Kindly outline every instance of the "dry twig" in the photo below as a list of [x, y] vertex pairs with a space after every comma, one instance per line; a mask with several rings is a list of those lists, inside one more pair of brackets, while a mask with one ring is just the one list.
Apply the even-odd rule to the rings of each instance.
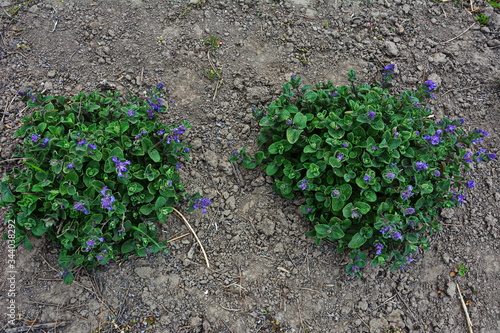
[[202, 244], [194, 230], [191, 226], [187, 220], [176, 208], [172, 207], [174, 211], [175, 212], [179, 215], [186, 225], [193, 235], [197, 241], [204, 256], [206, 262], [207, 268], [210, 268], [210, 266], [207, 255]]
[[40, 324], [35, 325], [16, 327], [8, 329], [5, 329], [5, 333], [17, 333], [26, 332], [33, 329], [34, 330], [51, 330], [56, 328], [62, 326], [66, 325], [69, 322], [56, 322], [52, 323]]
[[461, 33], [458, 35], [450, 39], [443, 42], [441, 42], [441, 44], [445, 44], [458, 38], [464, 34], [473, 27], [476, 23], [474, 21], [474, 23]]
[[459, 287], [458, 283], [456, 283], [456, 286], [458, 291], [462, 306], [466, 316], [467, 325], [468, 327], [469, 333], [473, 333], [472, 323], [468, 312], [467, 307], [464, 300]]

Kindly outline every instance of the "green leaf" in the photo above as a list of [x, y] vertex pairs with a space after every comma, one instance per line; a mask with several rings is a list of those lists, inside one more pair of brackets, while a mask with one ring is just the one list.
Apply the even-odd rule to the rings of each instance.
[[349, 249], [350, 248], [358, 248], [362, 246], [362, 245], [368, 240], [359, 233], [356, 233], [348, 244]]
[[140, 210], [139, 210], [141, 214], [145, 215], [146, 216], [150, 215], [154, 208], [151, 204], [148, 204], [141, 206]]
[[367, 190], [363, 192], [363, 195], [366, 201], [371, 202], [375, 202], [377, 200], [377, 196], [375, 192], [371, 190]]
[[159, 196], [161, 197], [158, 197], [155, 203], [155, 210], [159, 210], [159, 209], [164, 207], [167, 201], [165, 197]]
[[354, 203], [354, 205], [358, 210], [359, 213], [363, 215], [367, 214], [370, 209], [371, 209], [370, 205], [364, 202], [363, 202], [358, 201]]
[[136, 244], [134, 240], [128, 240], [122, 244], [121, 248], [121, 252], [125, 254], [125, 253], [129, 253], [135, 250], [136, 246], [135, 244]]
[[304, 129], [306, 127], [307, 121], [307, 116], [301, 113], [302, 112], [297, 112], [299, 113], [296, 113], [293, 119], [293, 124], [300, 129]]
[[148, 154], [151, 159], [155, 162], [157, 162], [157, 163], [161, 161], [161, 157], [159, 151], [155, 149], [151, 149], [153, 150], [148, 150]]
[[266, 168], [266, 174], [270, 176], [274, 175], [278, 170], [278, 166], [277, 165], [273, 163], [269, 163]]
[[74, 276], [71, 271], [65, 271], [65, 273], [63, 277], [63, 282], [66, 284], [71, 284], [74, 280]]
[[128, 190], [128, 195], [132, 195], [136, 193], [141, 192], [144, 188], [142, 184], [135, 182], [133, 182], [129, 184], [127, 188]]
[[16, 201], [15, 197], [12, 193], [8, 184], [9, 183], [1, 182], [0, 183], [0, 193], [2, 196], [0, 203], [3, 202], [14, 202]]
[[288, 127], [286, 133], [287, 141], [291, 144], [293, 144], [297, 142], [300, 137], [300, 136], [303, 131], [302, 129], [297, 129], [290, 127]]
[[311, 102], [313, 102], [317, 99], [318, 95], [316, 92], [312, 91], [308, 91], [303, 95], [304, 99], [305, 99]]

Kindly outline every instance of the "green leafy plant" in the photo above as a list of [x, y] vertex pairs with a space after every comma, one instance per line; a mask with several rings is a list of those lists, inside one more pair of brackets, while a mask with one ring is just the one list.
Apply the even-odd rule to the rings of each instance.
[[457, 264], [458, 268], [458, 274], [461, 276], [465, 276], [466, 272], [470, 270], [464, 265], [462, 264]]
[[203, 40], [203, 43], [206, 49], [216, 51], [222, 44], [222, 42], [220, 42], [217, 36], [213, 35]]
[[487, 1], [490, 6], [494, 8], [500, 8], [500, 0], [489, 0]]
[[486, 15], [483, 13], [482, 13], [475, 16], [476, 20], [480, 23], [481, 26], [485, 26], [490, 20], [490, 18]]
[[65, 282], [70, 283], [74, 278], [71, 269], [79, 265], [92, 269], [120, 256], [126, 257], [132, 254], [139, 256], [165, 251], [165, 241], [160, 242], [157, 235], [157, 223], [164, 223], [176, 204], [181, 201], [188, 201], [188, 211], [198, 208], [204, 209], [211, 201], [207, 198], [186, 194], [178, 172], [182, 162], [189, 161], [190, 148], [181, 141], [181, 137], [190, 126], [188, 122], [174, 125], [165, 125], [156, 120], [157, 114], [167, 109], [162, 100], [162, 91], [164, 84], [160, 83], [150, 91], [150, 97], [145, 101], [134, 96], [124, 97], [115, 92], [80, 94], [72, 98], [19, 92], [33, 112], [24, 119], [22, 127], [15, 133], [24, 139], [17, 157], [22, 158], [25, 167], [15, 169], [0, 182], [1, 206], [11, 206], [5, 221], [15, 221], [16, 233], [16, 244], [24, 243], [26, 248], [32, 248], [29, 235], [40, 236], [45, 235], [60, 247], [59, 263]]
[[244, 167], [254, 168], [261, 164], [266, 173], [274, 178], [273, 189], [284, 197], [291, 199], [298, 195], [306, 199], [300, 210], [314, 224], [314, 229], [306, 233], [319, 243], [324, 239], [337, 243], [339, 253], [348, 249], [353, 260], [346, 268], [347, 272], [361, 277], [361, 268], [365, 267], [368, 249], [375, 251], [372, 265], [383, 265], [392, 261], [391, 269], [399, 268], [411, 260], [420, 247], [427, 249], [430, 235], [441, 230], [439, 215], [441, 208], [451, 208], [464, 203], [463, 188], [475, 186], [474, 182], [462, 175], [464, 170], [470, 170], [470, 163], [493, 160], [497, 156], [477, 147], [489, 133], [479, 129], [468, 132], [462, 128], [464, 119], [450, 120], [446, 118], [435, 121], [424, 100], [434, 97], [435, 83], [429, 80], [419, 87], [417, 91], [406, 91], [395, 97], [389, 92], [396, 65], [389, 65], [384, 68], [381, 81], [372, 85], [358, 83], [354, 71], [349, 71], [350, 86], [336, 86], [331, 82], [302, 86], [299, 78], [293, 77], [284, 86], [282, 95], [265, 110], [253, 110], [262, 129], [256, 143], [263, 149], [250, 156], [244, 149], [232, 153], [231, 162], [240, 162]]

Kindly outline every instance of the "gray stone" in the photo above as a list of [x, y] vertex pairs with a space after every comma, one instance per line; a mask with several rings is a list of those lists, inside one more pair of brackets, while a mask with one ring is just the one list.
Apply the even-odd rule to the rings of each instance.
[[274, 222], [267, 218], [266, 217], [263, 221], [258, 224], [257, 225], [257, 229], [261, 232], [267, 236], [271, 236], [274, 234], [275, 230], [275, 222]]
[[445, 54], [439, 52], [430, 57], [429, 58], [428, 60], [433, 63], [440, 64], [446, 62], [446, 60], [447, 58]]
[[449, 283], [448, 281], [446, 293], [451, 297], [454, 297], [456, 293], [456, 285], [455, 283], [450, 281]]
[[391, 56], [398, 56], [399, 52], [399, 51], [395, 43], [390, 41], [386, 41], [385, 44], [386, 53]]
[[369, 324], [370, 328], [370, 332], [383, 332], [386, 328], [388, 325], [388, 321], [384, 318], [374, 318], [370, 320]]
[[134, 269], [134, 271], [139, 277], [144, 278], [151, 278], [153, 275], [153, 270], [151, 267], [145, 266], [141, 266], [143, 267], [138, 267]]

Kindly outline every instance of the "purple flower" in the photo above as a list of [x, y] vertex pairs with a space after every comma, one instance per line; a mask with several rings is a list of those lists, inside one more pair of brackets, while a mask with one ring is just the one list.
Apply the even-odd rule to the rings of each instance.
[[287, 126], [288, 125], [292, 124], [293, 121], [290, 119], [289, 118], [286, 122]]
[[353, 274], [360, 271], [360, 268], [357, 266], [353, 266], [351, 269], [351, 271]]
[[43, 148], [46, 147], [47, 147], [48, 144], [50, 140], [49, 138], [45, 138], [43, 142], [44, 143], [39, 144], [39, 146]]
[[184, 152], [189, 153], [190, 152], [190, 148], [186, 147], [185, 149], [184, 147]]
[[172, 181], [168, 180], [170, 181], [167, 181], [167, 186], [171, 186], [172, 185]]
[[110, 211], [116, 208], [111, 205], [116, 201], [115, 197], [110, 194], [106, 194], [107, 187], [105, 187], [100, 191], [103, 196], [103, 197], [101, 200], [101, 207]]
[[332, 191], [334, 192], [332, 192], [335, 197], [339, 198], [340, 196], [340, 191], [336, 189], [334, 190]]
[[177, 164], [175, 167], [176, 172], [177, 171], [181, 169], [182, 167], [182, 165], [181, 164]]
[[382, 243], [375, 243], [374, 246], [376, 250], [376, 255], [380, 255], [382, 252], [382, 248], [383, 250], [384, 246]]
[[473, 155], [472, 154], [471, 152], [466, 152], [466, 154], [465, 154], [463, 159], [465, 159], [463, 160], [469, 163], [471, 163], [474, 161], [469, 157]]
[[300, 181], [298, 185], [299, 188], [304, 191], [305, 190], [307, 189], [307, 184], [309, 181], [304, 179]]
[[384, 67], [384, 70], [382, 74], [382, 78], [383, 82], [389, 83], [391, 81], [392, 77], [394, 74], [395, 64], [391, 64]]
[[457, 201], [458, 203], [463, 204], [465, 203], [464, 200], [466, 196], [465, 194], [457, 194], [459, 195], [453, 194], [452, 197], [452, 199]]
[[31, 137], [31, 141], [36, 143], [37, 142], [38, 142], [41, 136], [41, 135], [32, 134]]
[[399, 132], [395, 132], [393, 135], [393, 138], [396, 138], [400, 135]]
[[97, 148], [95, 144], [88, 144], [88, 147], [94, 150], [98, 149]]
[[394, 179], [395, 175], [394, 173], [390, 172], [386, 173], [385, 176], [386, 178], [391, 180]]
[[431, 80], [427, 80], [429, 81], [425, 81], [425, 85], [426, 85], [428, 90], [425, 92], [429, 92], [436, 89], [437, 85], [438, 84], [434, 82]]
[[434, 176], [439, 177], [440, 177], [441, 173], [440, 172], [436, 170], [437, 171], [432, 172], [434, 173]]
[[208, 211], [204, 208], [211, 204], [211, 200], [208, 198], [199, 198], [195, 200], [193, 204], [193, 209], [202, 209], [202, 213], [206, 213]]
[[349, 144], [345, 142], [341, 145], [345, 148], [346, 148], [350, 145]]
[[371, 149], [375, 151], [376, 150], [379, 148], [376, 146], [372, 146]]
[[405, 209], [404, 214], [406, 215], [410, 215], [414, 213], [415, 213], [415, 209], [410, 207], [410, 208]]
[[118, 176], [121, 177], [125, 177], [127, 176], [122, 173], [128, 171], [128, 168], [125, 166], [130, 164], [130, 161], [126, 160], [125, 162], [121, 162], [117, 157], [113, 157], [112, 160], [115, 164], [115, 167], [118, 172]]
[[96, 259], [99, 261], [103, 260], [103, 256], [102, 255], [98, 255], [97, 254]]
[[368, 121], [372, 121], [375, 117], [375, 115], [376, 115], [374, 111], [369, 111], [366, 113]]
[[108, 187], [106, 186], [104, 186], [100, 192], [102, 195], [105, 195], [107, 190], [108, 190]]
[[311, 207], [306, 207], [305, 211], [307, 212], [305, 213], [309, 213], [313, 210], [312, 209]]
[[424, 139], [429, 141], [432, 145], [437, 145], [442, 142], [442, 140], [440, 136], [436, 134], [435, 135], [429, 136], [428, 135], [424, 136]]
[[395, 231], [391, 234], [391, 238], [393, 238], [395, 240], [402, 240], [403, 237], [402, 236], [400, 232], [396, 231]]
[[128, 111], [128, 115], [131, 117], [135, 116], [135, 111], [133, 109], [129, 109]]
[[77, 144], [79, 146], [83, 146], [87, 141], [87, 139], [85, 138], [83, 139], [78, 141]]
[[337, 157], [337, 158], [340, 162], [344, 157], [344, 155], [342, 154], [338, 154]]
[[485, 131], [481, 129], [477, 129], [476, 131], [475, 129], [475, 132], [480, 133], [484, 136], [482, 137], [486, 137], [491, 133], [486, 131]]
[[363, 179], [365, 182], [366, 183], [368, 183], [370, 180], [371, 178], [367, 173]]
[[409, 185], [406, 190], [405, 190], [401, 192], [401, 196], [404, 201], [409, 200], [407, 199], [415, 193], [412, 192], [413, 188], [411, 185], [410, 185]]
[[89, 239], [91, 240], [86, 241], [87, 246], [91, 248], [92, 247], [96, 244], [95, 240], [93, 239]]
[[360, 215], [357, 210], [353, 209], [351, 215], [352, 218], [356, 218], [360, 217]]
[[420, 162], [416, 162], [415, 166], [417, 171], [423, 170], [427, 170], [428, 169], [428, 165], [424, 162], [422, 161], [418, 161]]
[[100, 242], [104, 242], [104, 238], [102, 237], [100, 237], [99, 240]]
[[156, 87], [158, 89], [162, 89], [164, 87], [164, 83], [158, 83]]
[[475, 183], [474, 180], [471, 180], [465, 185], [469, 188], [473, 188], [475, 187]]
[[74, 209], [77, 210], [82, 211], [84, 214], [88, 214], [89, 213], [86, 207], [86, 204], [83, 202], [75, 202], [74, 205]]
[[448, 125], [445, 131], [449, 134], [451, 135], [454, 134], [454, 130], [456, 129], [456, 126], [450, 125]]
[[487, 153], [487, 158], [490, 160], [498, 158], [497, 157], [497, 155], [493, 153], [489, 153], [488, 155]]
[[72, 163], [71, 163], [67, 165], [68, 170], [69, 169], [73, 169], [74, 168], [74, 164]]

